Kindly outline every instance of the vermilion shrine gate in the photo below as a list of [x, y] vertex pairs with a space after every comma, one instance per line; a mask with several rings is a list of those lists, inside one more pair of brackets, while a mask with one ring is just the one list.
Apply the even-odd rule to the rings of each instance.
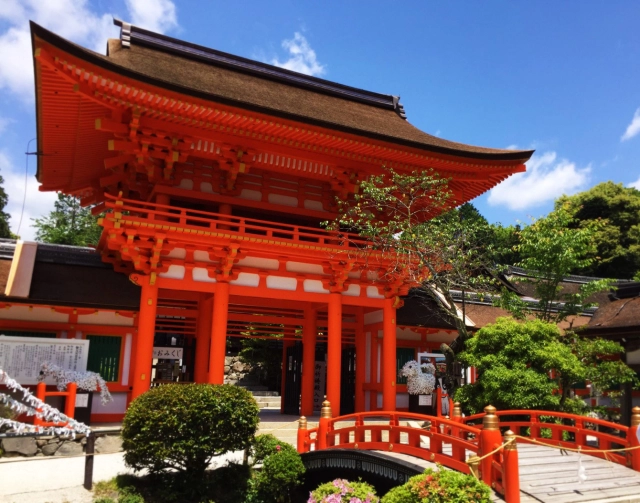
[[433, 336], [427, 327], [397, 326], [395, 314], [410, 286], [402, 278], [383, 281], [384, 259], [365, 259], [349, 252], [348, 241], [322, 229], [320, 223], [337, 217], [336, 198], [349, 199], [357, 192], [360, 183], [386, 166], [402, 172], [432, 168], [449, 181], [458, 205], [475, 198], [512, 174], [522, 171], [532, 152], [489, 149], [451, 142], [426, 134], [410, 124], [397, 97], [357, 89], [198, 46], [119, 22], [121, 39], [109, 41], [106, 56], [79, 47], [36, 25], [31, 24], [35, 64], [38, 141], [38, 176], [43, 191], [58, 191], [80, 197], [83, 205], [93, 205], [104, 229], [99, 247], [103, 259], [141, 288], [140, 309], [134, 316], [129, 372], [130, 400], [150, 389], [154, 335], [160, 324], [172, 324], [171, 318], [160, 316], [170, 308], [185, 308], [180, 323], [196, 347], [192, 375], [196, 382], [222, 383], [227, 336], [269, 336], [277, 325], [286, 349], [302, 342], [301, 414], [312, 415], [316, 343], [327, 343], [327, 399], [340, 404], [342, 355], [345, 348], [355, 348], [355, 411], [404, 409], [407, 404], [396, 395], [407, 391], [396, 383], [398, 346], [426, 350], [453, 339], [451, 332]]

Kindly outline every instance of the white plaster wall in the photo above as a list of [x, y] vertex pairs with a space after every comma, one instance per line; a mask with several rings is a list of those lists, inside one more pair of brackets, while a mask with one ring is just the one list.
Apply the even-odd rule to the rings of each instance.
[[343, 292], [342, 295], [349, 296], [360, 296], [361, 290], [361, 286], [356, 284], [350, 284], [346, 291]]
[[298, 197], [287, 196], [279, 194], [272, 194], [274, 193], [268, 195], [268, 203], [283, 205], [293, 207], [298, 207]]
[[298, 279], [294, 278], [275, 276], [267, 276], [266, 285], [267, 283], [267, 288], [281, 290], [295, 291], [297, 288], [297, 280]]
[[305, 199], [303, 205], [304, 203], [304, 208], [319, 211], [325, 211], [323, 205], [321, 201], [313, 200], [307, 200]]
[[186, 249], [182, 248], [174, 248], [174, 249], [170, 251], [167, 255], [164, 255], [164, 257], [174, 258], [179, 259], [185, 259], [186, 255]]
[[126, 412], [127, 397], [127, 393], [112, 393], [113, 400], [105, 405], [103, 405], [100, 399], [100, 395], [97, 391], [93, 396], [93, 400], [91, 412], [94, 414], [117, 414]]
[[325, 275], [323, 268], [320, 264], [313, 264], [291, 261], [286, 262], [286, 269], [288, 272], [301, 273], [320, 275], [322, 276]]
[[242, 189], [241, 193], [240, 193], [239, 197], [243, 199], [255, 201], [261, 201], [262, 199], [262, 193], [259, 191], [248, 189]]
[[303, 287], [305, 292], [314, 293], [318, 293], [327, 294], [331, 292], [323, 287], [322, 281], [319, 280], [305, 279], [303, 283]]
[[396, 398], [396, 407], [401, 408], [408, 408], [409, 406], [409, 394], [407, 393], [397, 393]]
[[18, 305], [13, 305], [8, 308], [0, 309], [0, 319], [15, 320], [22, 320], [46, 322], [51, 322], [66, 323], [68, 320], [68, 315], [64, 313], [59, 313], [54, 311], [48, 307], [33, 307]]
[[184, 278], [185, 272], [185, 267], [181, 265], [170, 265], [167, 271], [159, 274], [160, 277], [172, 279], [176, 279], [180, 280]]
[[367, 297], [372, 298], [384, 298], [384, 296], [380, 294], [378, 289], [376, 286], [370, 285], [371, 286], [367, 286]]
[[243, 267], [249, 267], [258, 269], [271, 270], [279, 270], [279, 261], [276, 259], [271, 259], [256, 257], [248, 256], [237, 261], [237, 265]]
[[94, 314], [82, 315], [78, 315], [78, 323], [81, 324], [99, 325], [122, 326], [134, 326], [134, 319], [131, 317], [119, 315], [111, 311], [100, 311]]
[[201, 262], [210, 263], [214, 262], [210, 259], [209, 252], [202, 250], [195, 250], [194, 253], [194, 261]]
[[626, 353], [627, 363], [630, 364], [640, 364], [640, 349], [634, 351]]
[[192, 277], [194, 281], [203, 282], [215, 283], [216, 279], [209, 276], [207, 269], [199, 267], [195, 267], [192, 271]]
[[260, 284], [260, 277], [258, 274], [248, 273], [239, 273], [237, 279], [229, 282], [230, 284], [234, 285], [256, 287]]

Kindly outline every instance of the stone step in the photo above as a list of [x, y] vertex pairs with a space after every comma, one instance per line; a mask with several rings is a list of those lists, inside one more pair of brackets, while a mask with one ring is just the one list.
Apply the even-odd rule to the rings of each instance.
[[276, 408], [279, 410], [281, 407], [281, 403], [282, 402], [279, 401], [275, 402], [258, 402], [257, 404], [259, 408], [259, 409], [272, 408]]
[[280, 393], [276, 391], [252, 391], [252, 395], [255, 397], [279, 397]]
[[266, 402], [272, 403], [281, 402], [281, 397], [277, 396], [258, 396], [254, 395], [254, 399], [259, 403], [268, 403]]
[[241, 387], [251, 392], [261, 392], [268, 391], [268, 387], [267, 386], [257, 385], [250, 385], [236, 384], [236, 386]]

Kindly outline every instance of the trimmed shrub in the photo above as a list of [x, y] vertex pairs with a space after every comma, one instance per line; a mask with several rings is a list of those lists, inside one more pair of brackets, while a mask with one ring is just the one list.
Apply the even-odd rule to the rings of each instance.
[[444, 469], [438, 464], [438, 470], [428, 469], [423, 474], [412, 477], [406, 484], [392, 489], [382, 498], [381, 503], [490, 503], [490, 488], [472, 476], [458, 472]]
[[380, 500], [376, 494], [374, 488], [370, 485], [364, 482], [352, 482], [342, 479], [335, 479], [334, 481], [325, 483], [321, 485], [311, 493], [307, 503], [378, 503]]
[[263, 434], [255, 436], [250, 449], [252, 460], [252, 466], [263, 463], [267, 457], [283, 450], [290, 450], [295, 451], [295, 449], [289, 444], [280, 440], [272, 434]]
[[299, 454], [290, 444], [284, 442], [269, 434], [257, 436], [252, 447], [253, 464], [263, 463], [261, 470], [254, 472], [254, 478], [250, 481], [251, 487], [249, 501], [262, 503], [281, 502], [291, 502], [293, 491], [301, 484], [305, 469]]
[[257, 427], [259, 410], [255, 401], [249, 392], [239, 387], [224, 385], [194, 384], [190, 385], [164, 385], [150, 390], [133, 401], [124, 417], [122, 434], [125, 463], [137, 471], [147, 468], [152, 474], [175, 469], [190, 479], [200, 479], [213, 457], [249, 447]]

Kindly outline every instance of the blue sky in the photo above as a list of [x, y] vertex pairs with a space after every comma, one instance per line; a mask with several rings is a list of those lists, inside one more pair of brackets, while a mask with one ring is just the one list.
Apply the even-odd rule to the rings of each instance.
[[[119, 36], [110, 19], [115, 16], [141, 26], [216, 49], [277, 64], [356, 87], [401, 96], [410, 122], [427, 132], [455, 141], [492, 147], [536, 148], [526, 174], [517, 175], [473, 202], [490, 221], [510, 224], [546, 214], [560, 194], [572, 194], [607, 180], [640, 187], [640, 3], [634, 1], [600, 2], [417, 1], [397, 2], [370, 1], [313, 2], [122, 0], [1, 0], [0, 5], [0, 173], [5, 179], [13, 231], [17, 231], [22, 206], [26, 144], [35, 134], [32, 66], [27, 23], [30, 18], [63, 36], [92, 49], [104, 52], [106, 38]], [[55, 195], [39, 193], [34, 177], [36, 160], [30, 157], [25, 209], [20, 235], [29, 240], [33, 235], [29, 219], [50, 211]]]

